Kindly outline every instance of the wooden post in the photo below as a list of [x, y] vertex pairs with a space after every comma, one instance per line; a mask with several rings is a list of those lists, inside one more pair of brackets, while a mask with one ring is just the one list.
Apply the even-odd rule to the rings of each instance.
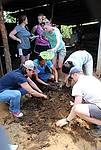
[[51, 10], [51, 20], [50, 18], [51, 24], [53, 22], [54, 10], [54, 8], [55, 0], [52, 1]]
[[[3, 68], [1, 59], [1, 55], [0, 57], [0, 78], [3, 74]], [[2, 47], [3, 46], [0, 46], [0, 51]]]
[[101, 26], [100, 24], [100, 28], [99, 41], [98, 52], [97, 63], [96, 74], [100, 76], [101, 74]]
[[11, 60], [10, 55], [8, 41], [6, 29], [4, 22], [3, 11], [2, 5], [0, 2], [0, 29], [2, 37], [3, 44], [4, 48], [4, 52], [5, 60], [6, 68], [7, 72], [11, 70], [12, 70]]

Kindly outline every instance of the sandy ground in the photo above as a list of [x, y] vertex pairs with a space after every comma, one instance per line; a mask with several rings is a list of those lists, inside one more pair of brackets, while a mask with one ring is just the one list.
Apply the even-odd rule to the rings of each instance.
[[77, 118], [71, 122], [68, 126], [66, 126], [62, 129], [55, 126], [55, 122], [59, 119], [67, 116], [70, 111], [70, 107], [71, 108], [69, 104], [70, 100], [74, 100], [73, 99], [70, 95], [71, 91], [67, 89], [57, 89], [51, 90], [53, 89], [49, 90], [45, 90], [45, 92], [48, 96], [48, 100], [46, 100], [39, 98], [29, 98], [23, 97], [22, 101], [21, 108], [24, 113], [24, 117], [21, 119], [17, 119], [13, 117], [9, 114], [7, 109], [1, 106], [0, 107], [0, 124], [4, 126], [6, 130], [12, 144], [16, 144], [19, 145], [18, 150], [101, 150], [101, 138], [97, 138], [91, 135], [90, 130], [91, 132], [91, 125], [90, 125], [78, 118]]

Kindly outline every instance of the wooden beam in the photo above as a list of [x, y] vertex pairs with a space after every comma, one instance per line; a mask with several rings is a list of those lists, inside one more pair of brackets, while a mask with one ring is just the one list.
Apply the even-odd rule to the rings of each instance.
[[11, 60], [10, 55], [8, 41], [6, 29], [4, 22], [3, 11], [2, 3], [0, 3], [0, 29], [2, 37], [3, 44], [4, 48], [4, 52], [5, 60], [6, 68], [7, 72], [11, 70], [12, 70]]

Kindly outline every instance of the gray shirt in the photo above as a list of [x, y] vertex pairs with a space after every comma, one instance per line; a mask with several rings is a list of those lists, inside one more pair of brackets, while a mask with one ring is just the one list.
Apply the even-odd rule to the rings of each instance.
[[29, 36], [30, 38], [30, 33], [26, 28], [21, 26], [22, 25], [17, 25], [15, 28], [15, 29], [17, 33], [17, 36], [20, 40], [21, 38], [21, 43], [18, 43], [17, 48], [20, 49], [20, 48], [23, 49], [30, 49], [30, 43]]

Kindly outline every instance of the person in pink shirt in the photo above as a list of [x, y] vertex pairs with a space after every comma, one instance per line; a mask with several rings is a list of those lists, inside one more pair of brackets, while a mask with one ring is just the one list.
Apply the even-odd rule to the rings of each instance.
[[46, 24], [50, 22], [46, 17], [45, 15], [41, 14], [39, 14], [38, 17], [38, 22], [39, 24], [33, 27], [32, 32], [33, 33], [36, 35], [40, 35], [37, 37], [36, 37], [35, 41], [35, 45], [34, 49], [37, 54], [41, 53], [40, 52], [48, 50], [50, 47], [50, 45], [48, 39], [45, 38], [43, 34], [43, 30], [42, 25], [43, 23]]

